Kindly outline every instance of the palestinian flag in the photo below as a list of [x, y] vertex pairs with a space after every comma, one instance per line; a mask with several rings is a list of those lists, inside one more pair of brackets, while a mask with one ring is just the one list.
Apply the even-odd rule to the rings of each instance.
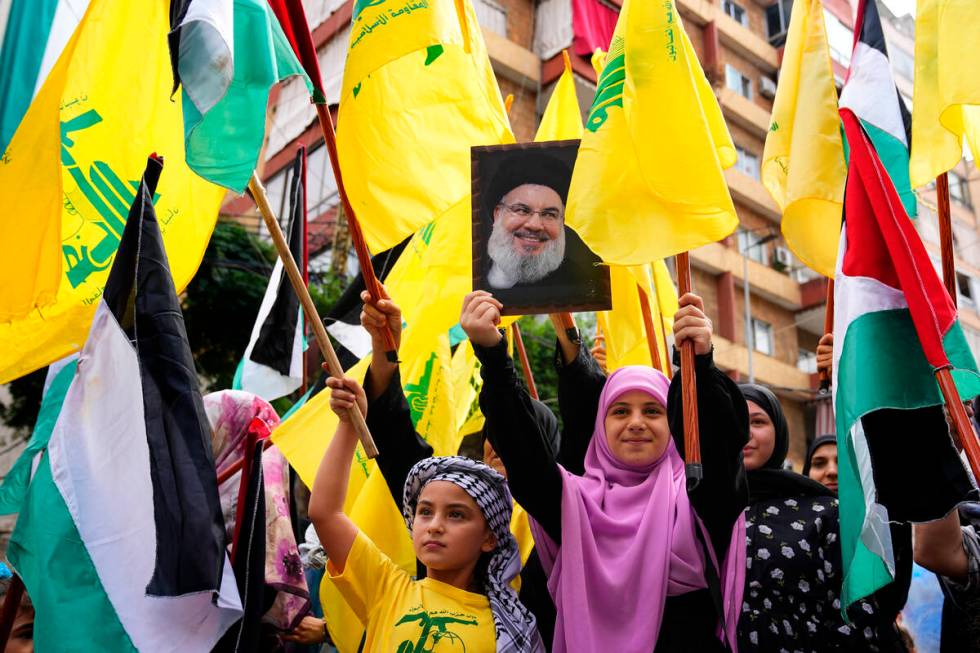
[[876, 0], [859, 0], [854, 33], [854, 42], [850, 64], [839, 102], [840, 109], [849, 108], [860, 120], [899, 195], [907, 215], [914, 218], [917, 214], [916, 198], [912, 190], [909, 178], [909, 145], [911, 141], [911, 116], [895, 83], [891, 69]]
[[36, 608], [38, 650], [208, 652], [243, 611], [225, 548], [225, 535], [210, 444], [210, 433], [180, 310], [152, 202], [163, 161], [150, 158], [86, 342], [77, 361], [59, 371], [45, 396], [41, 416], [27, 454], [34, 476], [22, 496], [19, 519], [9, 547], [9, 559], [23, 579]]
[[868, 135], [854, 111], [840, 110], [850, 150], [843, 228], [835, 278], [834, 401], [839, 452], [839, 486], [842, 554], [845, 572], [843, 595], [845, 607], [892, 581], [895, 571], [888, 521], [924, 521], [939, 518], [971, 494], [971, 485], [953, 447], [940, 407], [943, 402], [934, 374], [939, 368], [950, 368], [964, 401], [980, 393], [980, 377], [951, 301]]
[[239, 193], [245, 189], [257, 164], [265, 133], [268, 94], [273, 85], [293, 75], [305, 75], [277, 19], [265, 0], [170, 0], [171, 33], [169, 37], [170, 55], [174, 74], [173, 88], [181, 87], [186, 157], [187, 165], [204, 179]]
[[[277, 258], [243, 359], [235, 378], [234, 387], [257, 395], [268, 401], [290, 394], [303, 384], [304, 322], [299, 300], [283, 268], [282, 260]], [[289, 209], [288, 241], [294, 260], [305, 269], [306, 241], [306, 150], [302, 147], [297, 153], [292, 170], [289, 188]]]

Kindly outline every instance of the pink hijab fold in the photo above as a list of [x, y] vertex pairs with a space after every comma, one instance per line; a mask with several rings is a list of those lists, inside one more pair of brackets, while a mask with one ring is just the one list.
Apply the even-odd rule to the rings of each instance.
[[[660, 631], [666, 598], [706, 588], [704, 555], [695, 530], [701, 528], [712, 560], [715, 556], [704, 528], [688, 501], [684, 465], [671, 438], [662, 456], [646, 466], [627, 465], [613, 456], [607, 444], [604, 424], [606, 413], [614, 401], [628, 391], [641, 390], [666, 406], [669, 382], [663, 374], [646, 366], [627, 366], [610, 375], [601, 394], [594, 433], [586, 455], [584, 476], [577, 476], [562, 468], [561, 543], [560, 548], [533, 519], [532, 530], [538, 552], [549, 578], [548, 587], [558, 609], [553, 648], [554, 653], [569, 651], [653, 651]], [[744, 517], [740, 517], [734, 529], [729, 551], [720, 574], [726, 615], [722, 637], [736, 651], [736, 623], [742, 599], [745, 554]]]

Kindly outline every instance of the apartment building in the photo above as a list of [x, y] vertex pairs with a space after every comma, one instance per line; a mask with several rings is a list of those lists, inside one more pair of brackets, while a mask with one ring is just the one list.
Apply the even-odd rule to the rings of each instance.
[[[760, 181], [760, 164], [793, 0], [675, 0], [690, 38], [721, 105], [738, 153], [738, 162], [726, 174], [741, 225], [738, 232], [724, 241], [692, 251], [694, 287], [703, 297], [716, 331], [716, 362], [740, 382], [751, 378], [772, 388], [784, 403], [791, 432], [790, 459], [799, 467], [808, 442], [815, 436], [817, 405], [829, 406], [829, 397], [818, 395], [814, 349], [822, 332], [827, 283], [794, 258], [779, 234], [780, 212]], [[570, 51], [580, 104], [586, 114], [595, 91], [596, 75], [589, 59], [594, 47], [607, 47], [622, 0], [472, 0], [503, 96], [514, 94], [510, 117], [517, 139], [530, 140], [563, 67], [562, 49]], [[274, 93], [262, 173], [274, 205], [283, 201], [286, 167], [300, 142], [309, 147], [311, 266], [330, 266], [339, 200], [314, 113], [302, 84], [295, 80]], [[974, 170], [965, 166], [951, 177], [964, 321], [971, 343], [980, 351], [980, 321], [974, 303], [980, 300], [980, 249], [976, 214], [970, 201], [972, 185], [980, 184]], [[329, 103], [338, 103], [354, 0], [304, 0], [319, 55]], [[847, 0], [823, 0], [835, 74], [842, 83], [852, 45], [853, 9]], [[889, 23], [888, 34], [909, 56], [891, 58], [911, 97], [911, 19], [896, 19], [882, 5], [882, 15]], [[938, 235], [935, 228], [934, 190], [922, 193], [919, 226], [938, 262]], [[259, 221], [246, 199], [227, 204], [224, 211], [258, 230]]]

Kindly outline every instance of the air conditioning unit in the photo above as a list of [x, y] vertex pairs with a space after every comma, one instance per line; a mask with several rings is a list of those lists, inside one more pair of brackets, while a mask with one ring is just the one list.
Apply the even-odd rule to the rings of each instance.
[[764, 76], [760, 76], [759, 91], [761, 95], [769, 99], [774, 99], [776, 92], [776, 82], [768, 76], [762, 75]]
[[792, 255], [789, 249], [785, 247], [778, 246], [774, 248], [774, 262], [787, 268], [791, 267], [792, 263]]

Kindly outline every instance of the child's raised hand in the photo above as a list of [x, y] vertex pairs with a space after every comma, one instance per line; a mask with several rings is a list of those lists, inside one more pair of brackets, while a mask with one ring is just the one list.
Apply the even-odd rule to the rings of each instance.
[[325, 383], [331, 389], [330, 408], [337, 414], [341, 422], [350, 422], [349, 411], [356, 403], [362, 414], [366, 416], [367, 408], [367, 400], [363, 388], [352, 378], [346, 376], [342, 378], [329, 377]]

